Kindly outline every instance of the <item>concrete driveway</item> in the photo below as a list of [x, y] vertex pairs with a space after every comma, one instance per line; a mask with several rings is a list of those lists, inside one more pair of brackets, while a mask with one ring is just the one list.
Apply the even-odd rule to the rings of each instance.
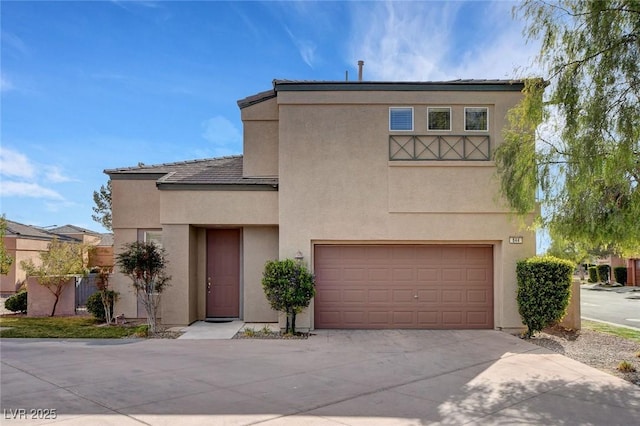
[[[496, 331], [318, 331], [307, 340], [106, 340], [74, 341], [1, 339], [1, 393], [2, 425], [56, 422], [65, 425], [109, 424], [118, 425], [150, 424], [155, 425], [197, 424], [226, 425], [308, 425], [543, 424], [640, 425], [640, 388], [622, 380], [504, 333]], [[56, 420], [36, 420], [43, 415], [55, 409]], [[28, 420], [12, 420], [26, 413]]]

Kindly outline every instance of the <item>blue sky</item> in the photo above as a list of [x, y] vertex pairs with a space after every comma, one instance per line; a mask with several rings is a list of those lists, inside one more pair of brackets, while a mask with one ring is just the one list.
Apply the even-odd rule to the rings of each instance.
[[40, 226], [72, 224], [102, 232], [102, 227], [92, 220], [92, 192], [108, 181], [102, 170], [141, 163], [152, 164], [242, 153], [242, 129], [237, 100], [271, 88], [274, 79], [343, 80], [347, 70], [351, 79], [357, 78], [357, 60], [365, 60], [364, 80], [421, 81], [467, 78], [512, 78], [525, 76], [538, 48], [522, 38], [523, 23], [511, 18], [512, 2], [347, 2], [81, 1], [1, 1], [1, 46], [0, 211], [13, 221]]

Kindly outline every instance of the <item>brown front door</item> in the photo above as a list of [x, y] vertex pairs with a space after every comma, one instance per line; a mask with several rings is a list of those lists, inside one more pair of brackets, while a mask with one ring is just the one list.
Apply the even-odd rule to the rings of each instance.
[[240, 240], [240, 231], [236, 229], [224, 229], [220, 230], [207, 230], [207, 317], [216, 317], [239, 318], [239, 304]]

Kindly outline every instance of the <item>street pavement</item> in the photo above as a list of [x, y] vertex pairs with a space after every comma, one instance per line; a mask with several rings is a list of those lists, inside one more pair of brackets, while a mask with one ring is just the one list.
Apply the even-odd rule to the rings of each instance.
[[591, 319], [640, 329], [640, 287], [607, 287], [591, 284], [581, 286], [581, 316], [585, 319]]
[[[1, 339], [0, 403], [3, 425], [41, 424], [82, 425], [361, 425], [494, 425], [517, 424], [542, 425], [640, 425], [640, 388], [628, 382], [511, 335], [497, 330], [457, 331], [409, 330], [318, 330], [306, 340], [207, 339], [201, 328], [197, 334], [201, 338], [185, 339], [60, 340], [50, 339]], [[213, 329], [219, 324], [205, 324]]]

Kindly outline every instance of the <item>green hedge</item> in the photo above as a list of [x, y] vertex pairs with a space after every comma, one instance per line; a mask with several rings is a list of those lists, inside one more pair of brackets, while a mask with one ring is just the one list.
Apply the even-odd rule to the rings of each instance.
[[625, 267], [615, 267], [614, 269], [614, 273], [615, 281], [620, 284], [626, 285], [627, 281], [627, 268]]
[[13, 312], [17, 312], [26, 313], [27, 311], [27, 301], [28, 295], [27, 291], [22, 291], [11, 296], [5, 300], [5, 308]]
[[606, 283], [609, 281], [610, 275], [610, 271], [611, 269], [609, 265], [605, 264], [600, 264], [602, 265], [597, 265], [597, 276], [598, 282]]
[[[100, 290], [90, 296], [87, 300], [86, 306], [88, 312], [92, 314], [95, 318], [101, 321], [106, 321], [106, 318], [104, 306], [102, 302], [102, 298]], [[110, 300], [110, 309], [111, 317], [113, 318], [114, 303], [117, 298], [117, 292], [110, 290], [106, 290], [107, 296]]]
[[534, 257], [518, 262], [516, 269], [518, 286], [517, 295], [518, 309], [523, 322], [527, 327], [524, 337], [529, 338], [535, 333], [555, 324], [561, 320], [566, 313], [569, 302], [574, 264], [570, 261], [548, 256]]
[[589, 279], [587, 280], [591, 283], [595, 283], [598, 282], [597, 267], [595, 266], [590, 266], [588, 269]]

